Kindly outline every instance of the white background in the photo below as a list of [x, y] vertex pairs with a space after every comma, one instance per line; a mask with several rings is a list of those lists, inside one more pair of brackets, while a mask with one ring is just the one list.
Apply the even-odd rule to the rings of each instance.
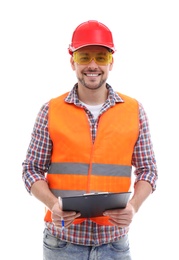
[[80, 23], [94, 18], [107, 25], [112, 31], [117, 51], [114, 55], [114, 67], [109, 77], [108, 82], [114, 89], [138, 99], [143, 105], [149, 118], [151, 133], [159, 171], [159, 179], [157, 189], [144, 204], [135, 217], [130, 229], [130, 243], [134, 260], [179, 259], [178, 246], [179, 220], [178, 209], [178, 183], [179, 179], [178, 160], [179, 130], [178, 121], [179, 55], [179, 15], [178, 1], [154, 0], [147, 1], [143, 0], [100, 0], [83, 1], [31, 0], [1, 0], [0, 5], [0, 78], [1, 148], [1, 186], [0, 190], [1, 206], [1, 242], [0, 259], [42, 259], [42, 241], [44, 206], [38, 201], [27, 193], [21, 178], [22, 169], [21, 165], [25, 156], [35, 118], [42, 104], [52, 98], [71, 89], [76, 81], [75, 73], [71, 70], [69, 61], [70, 57], [67, 51], [73, 31]]

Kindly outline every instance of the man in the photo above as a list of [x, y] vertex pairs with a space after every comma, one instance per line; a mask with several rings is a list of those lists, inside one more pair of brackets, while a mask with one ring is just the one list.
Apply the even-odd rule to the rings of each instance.
[[[71, 56], [71, 66], [77, 77], [77, 82], [71, 91], [51, 100], [42, 106], [38, 114], [33, 130], [32, 136], [23, 165], [23, 178], [27, 191], [46, 205], [43, 254], [43, 260], [77, 259], [84, 260], [91, 259], [105, 260], [116, 259], [127, 260], [131, 259], [128, 237], [129, 227], [133, 218], [146, 198], [156, 189], [157, 173], [157, 168], [150, 135], [147, 117], [142, 105], [137, 100], [117, 92], [106, 82], [109, 74], [113, 67], [113, 54], [115, 50], [112, 34], [108, 27], [98, 21], [90, 20], [79, 25], [75, 30], [72, 37], [72, 41], [68, 49]], [[106, 210], [101, 217], [91, 218], [80, 218], [80, 213], [72, 211], [62, 211], [62, 205], [58, 197], [72, 196], [92, 192], [128, 192], [131, 188], [131, 175], [132, 165], [135, 169], [135, 179], [133, 195], [124, 209]]]

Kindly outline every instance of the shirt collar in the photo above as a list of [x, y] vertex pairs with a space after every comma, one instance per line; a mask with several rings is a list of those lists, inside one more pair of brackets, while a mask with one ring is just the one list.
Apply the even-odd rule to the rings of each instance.
[[[109, 102], [111, 106], [114, 106], [116, 102], [117, 103], [121, 103], [121, 102], [123, 103], [124, 101], [117, 92], [115, 92], [111, 86], [110, 86], [107, 82], [106, 87], [109, 91], [108, 93], [108, 97], [107, 101]], [[78, 97], [77, 90], [78, 86], [77, 82], [72, 89], [68, 94], [66, 98], [65, 97], [65, 102], [70, 103], [72, 103], [78, 106], [80, 106], [81, 103]]]

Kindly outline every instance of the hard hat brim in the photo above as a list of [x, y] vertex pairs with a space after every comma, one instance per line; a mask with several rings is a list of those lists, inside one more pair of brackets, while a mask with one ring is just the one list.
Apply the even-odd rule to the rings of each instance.
[[93, 46], [99, 46], [104, 47], [108, 49], [113, 53], [117, 50], [115, 48], [108, 45], [101, 44], [97, 43], [88, 43], [90, 44], [85, 44], [75, 48], [76, 47], [72, 47], [70, 44], [68, 50], [70, 55], [74, 54], [72, 53], [78, 50], [79, 49], [84, 48], [82, 47]]

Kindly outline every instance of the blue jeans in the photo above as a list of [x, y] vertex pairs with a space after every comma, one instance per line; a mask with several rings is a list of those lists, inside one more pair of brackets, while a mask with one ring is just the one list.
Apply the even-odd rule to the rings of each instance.
[[129, 247], [128, 236], [127, 235], [123, 237], [116, 242], [108, 243], [110, 244], [105, 244], [98, 246], [85, 246], [73, 244], [63, 241], [60, 240], [50, 234], [47, 229], [44, 230], [43, 247], [43, 260], [132, 260], [130, 253]]

